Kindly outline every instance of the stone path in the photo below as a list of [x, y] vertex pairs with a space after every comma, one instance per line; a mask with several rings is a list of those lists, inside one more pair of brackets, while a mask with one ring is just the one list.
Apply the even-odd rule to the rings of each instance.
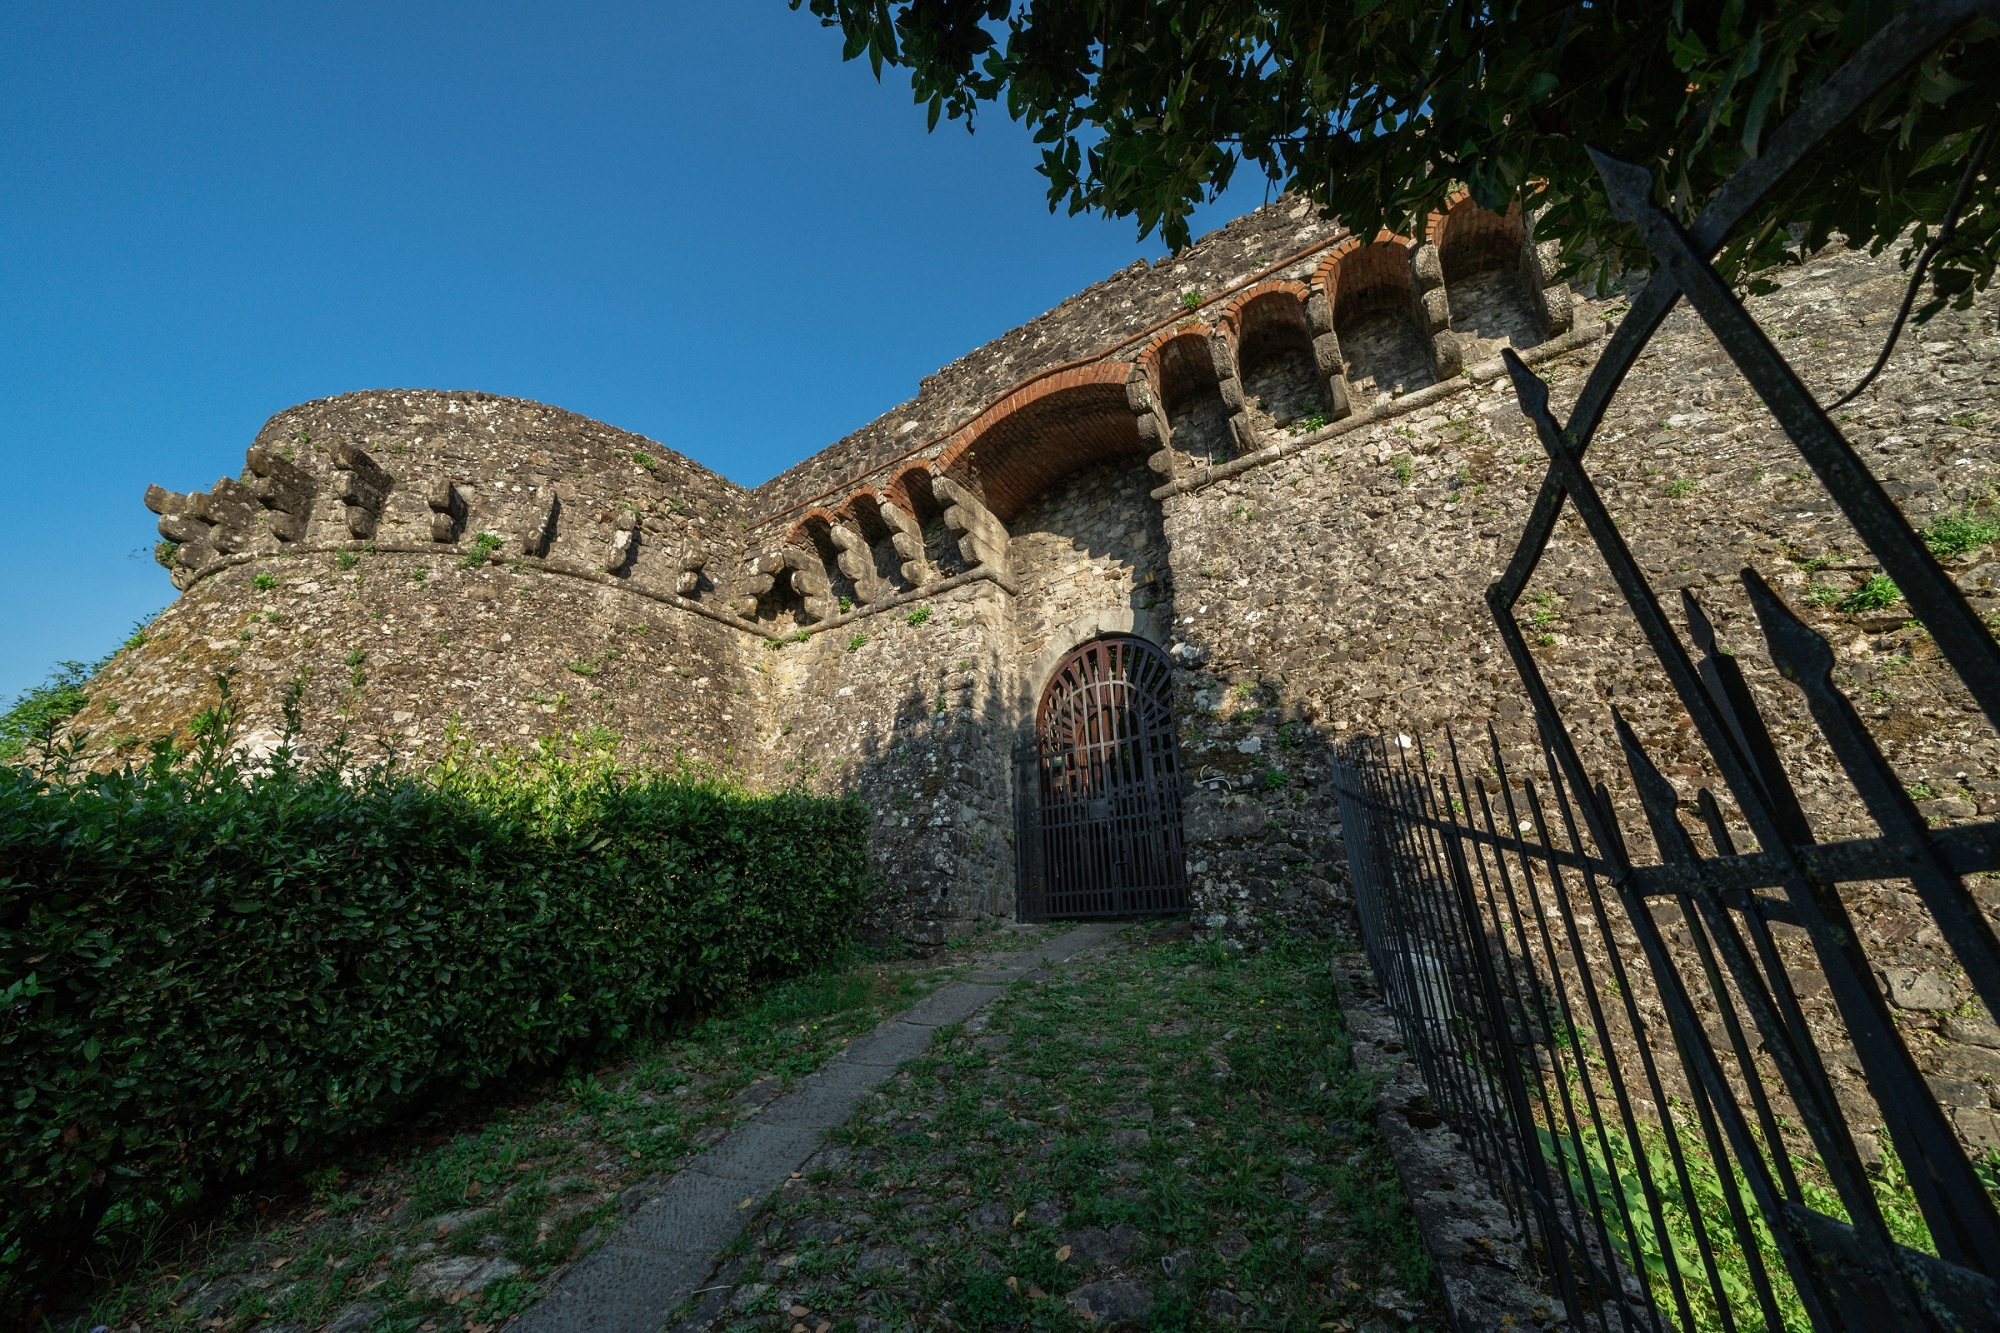
[[669, 1315], [715, 1271], [718, 1253], [819, 1147], [823, 1134], [845, 1122], [868, 1094], [903, 1062], [924, 1052], [937, 1028], [965, 1021], [1035, 969], [1070, 958], [1115, 934], [1120, 924], [1079, 926], [1046, 944], [937, 991], [849, 1045], [790, 1094], [769, 1103], [762, 1112], [666, 1181], [605, 1243], [563, 1276], [551, 1292], [513, 1322], [508, 1333], [659, 1333]]

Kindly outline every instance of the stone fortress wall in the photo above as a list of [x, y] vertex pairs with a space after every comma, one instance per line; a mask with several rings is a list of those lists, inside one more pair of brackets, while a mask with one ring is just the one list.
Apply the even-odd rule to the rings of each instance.
[[[1623, 302], [1571, 294], [1525, 221], [1459, 202], [1413, 237], [1353, 237], [1286, 197], [1153, 266], [1137, 264], [924, 380], [919, 397], [753, 491], [738, 487], [648, 441], [555, 409], [477, 394], [371, 391], [289, 409], [261, 431], [243, 476], [198, 494], [151, 493], [183, 597], [100, 677], [80, 722], [105, 757], [190, 722], [230, 667], [246, 731], [270, 736], [282, 691], [306, 669], [310, 744], [346, 725], [365, 754], [435, 747], [454, 722], [482, 745], [594, 730], [632, 759], [684, 755], [768, 783], [857, 792], [875, 812], [883, 927], [932, 942], [1013, 910], [1019, 758], [1050, 670], [1067, 650], [1106, 632], [1149, 638], [1174, 660], [1191, 898], [1202, 928], [1251, 937], [1268, 916], [1321, 924], [1343, 913], [1344, 855], [1325, 769], [1329, 747], [1358, 732], [1477, 735], [1495, 725], [1514, 773], [1537, 765], [1532, 727], [1482, 598], [1513, 546], [1546, 467], [1496, 359], [1502, 345], [1520, 349], [1567, 407]], [[1765, 704], [1821, 837], [1868, 831], [1796, 693], [1770, 668], [1734, 573], [1753, 564], [1823, 626], [1884, 749], [1941, 822], [2000, 813], [2000, 743], [1903, 610], [1852, 616], [1826, 605], [1875, 572], [1863, 548], [1698, 320], [1673, 314], [1617, 398], [1591, 454], [1593, 471], [1658, 589], [1696, 588]], [[2000, 476], [2000, 302], [1985, 298], [1906, 337], [1888, 373], [1840, 420], [1916, 525], [1987, 495]], [[1686, 796], [1717, 781], [1580, 526], [1563, 525], [1521, 612], [1590, 765], [1625, 808], [1627, 837], [1646, 842], [1604, 705], [1618, 704]], [[1893, 885], [1847, 891], [1885, 981], [1969, 1143], [1999, 1143], [2000, 1032], [1976, 1009], [1926, 913]], [[1872, 360], [1905, 279], [1891, 260], [1834, 250], [1788, 271], [1751, 307], [1823, 396], [1839, 392]], [[1981, 609], [2000, 610], [2000, 564], [1990, 546], [1955, 558], [1953, 569]], [[1784, 943], [1803, 995], [1824, 995], [1803, 940]], [[2000, 912], [2000, 882], [1979, 881], [1991, 911]], [[1855, 1118], [1874, 1114], [1852, 1081]]]

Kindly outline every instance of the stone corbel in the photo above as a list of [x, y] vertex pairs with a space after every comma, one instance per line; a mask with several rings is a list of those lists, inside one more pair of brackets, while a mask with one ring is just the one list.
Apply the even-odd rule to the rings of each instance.
[[922, 528], [913, 515], [891, 501], [883, 500], [878, 505], [879, 512], [891, 531], [891, 545], [902, 561], [900, 572], [903, 579], [913, 587], [920, 587], [932, 580], [935, 574], [929, 565]]
[[147, 487], [144, 497], [146, 507], [159, 516], [158, 531], [164, 542], [171, 543], [176, 547], [169, 564], [163, 547], [156, 554], [167, 567], [174, 586], [183, 589], [191, 584], [195, 573], [220, 556], [212, 540], [213, 524], [190, 509], [191, 496], [171, 491], [154, 484]]
[[426, 500], [432, 513], [431, 536], [434, 542], [444, 544], [454, 543], [459, 540], [468, 511], [464, 498], [449, 477], [440, 477], [433, 480], [427, 491]]
[[1551, 338], [1572, 330], [1574, 321], [1574, 297], [1568, 285], [1559, 279], [1561, 244], [1553, 241], [1537, 243], [1534, 238], [1534, 225], [1537, 215], [1531, 215], [1526, 221], [1521, 257], [1521, 276], [1545, 338]]
[[1175, 458], [1171, 447], [1171, 429], [1163, 407], [1154, 395], [1151, 384], [1142, 367], [1134, 364], [1125, 383], [1128, 406], [1134, 415], [1137, 433], [1146, 451], [1148, 467], [1168, 480], [1175, 478]]
[[802, 597], [804, 617], [810, 622], [831, 618], [838, 610], [824, 566], [816, 551], [790, 545], [783, 553], [784, 566], [790, 571], [790, 585]]
[[1411, 252], [1411, 290], [1414, 300], [1413, 318], [1430, 354], [1433, 372], [1440, 382], [1457, 376], [1463, 368], [1462, 351], [1450, 326], [1451, 315], [1443, 278], [1441, 259], [1436, 245], [1423, 244]]
[[1228, 424], [1235, 453], [1243, 457], [1257, 448], [1257, 437], [1248, 413], [1231, 347], [1226, 336], [1220, 328], [1211, 331], [1207, 341], [1219, 395], [1228, 413]]
[[612, 541], [603, 566], [606, 573], [618, 574], [626, 570], [630, 564], [638, 544], [639, 516], [632, 509], [622, 509], [614, 520]]
[[1314, 290], [1306, 302], [1306, 312], [1311, 333], [1314, 357], [1329, 417], [1337, 420], [1350, 414], [1352, 409], [1343, 356], [1333, 322], [1331, 305], [1322, 291]]
[[755, 616], [757, 604], [775, 588], [778, 576], [785, 571], [785, 554], [781, 551], [770, 551], [747, 557], [729, 591], [732, 601], [750, 603], [748, 614]]
[[251, 488], [260, 503], [269, 511], [267, 519], [271, 532], [281, 542], [299, 541], [306, 535], [317, 487], [311, 475], [275, 451], [262, 446], [253, 446], [246, 453], [246, 462], [256, 479]]
[[539, 558], [546, 556], [554, 536], [560, 510], [560, 499], [555, 486], [543, 486], [532, 492], [524, 508], [518, 539], [522, 555]]
[[969, 491], [948, 477], [939, 476], [933, 479], [933, 493], [950, 504], [944, 515], [944, 523], [957, 537], [961, 549], [975, 566], [983, 566], [1003, 584], [1011, 584], [1011, 568], [1008, 560], [1010, 536], [1003, 524]]
[[684, 597], [694, 597], [699, 591], [708, 557], [705, 548], [697, 542], [681, 556], [675, 588], [676, 593]]
[[872, 547], [856, 529], [844, 524], [835, 524], [830, 529], [830, 538], [839, 552], [836, 558], [837, 567], [853, 583], [858, 601], [865, 603], [877, 602], [894, 595], [894, 589], [876, 571]]
[[345, 441], [332, 446], [333, 465], [340, 474], [338, 497], [346, 507], [345, 520], [349, 535], [358, 540], [367, 540], [373, 536], [394, 480], [361, 448]]

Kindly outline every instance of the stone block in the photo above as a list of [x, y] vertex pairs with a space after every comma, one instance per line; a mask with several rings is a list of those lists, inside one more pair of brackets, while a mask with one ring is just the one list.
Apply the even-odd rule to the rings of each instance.
[[1953, 1122], [1964, 1145], [1976, 1155], [1983, 1155], [2000, 1149], [2000, 1116], [1990, 1110], [1972, 1107], [1958, 1107], [1951, 1112]]
[[180, 543], [175, 559], [183, 567], [191, 571], [198, 571], [215, 562], [220, 554], [216, 547], [206, 540]]
[[1309, 328], [1316, 340], [1318, 336], [1331, 334], [1335, 331], [1334, 326], [1331, 305], [1322, 291], [1315, 289], [1306, 300], [1306, 312]]
[[1419, 325], [1424, 333], [1434, 334], [1449, 328], [1451, 317], [1447, 294], [1442, 286], [1422, 293], [1417, 302]]
[[164, 539], [184, 545], [207, 540], [213, 525], [186, 512], [170, 512], [162, 514], [157, 525], [160, 536]]
[[1316, 336], [1312, 343], [1316, 366], [1322, 379], [1342, 374], [1345, 367], [1338, 335], [1330, 331]]
[[1991, 1048], [2000, 1048], [2000, 1027], [1986, 1018], [1949, 1016], [1943, 1020], [1942, 1031], [1949, 1040], [1959, 1043]]
[[1985, 1089], [1979, 1084], [1971, 1080], [1938, 1075], [1926, 1075], [1925, 1081], [1940, 1105], [1950, 1108], [1987, 1108], [1989, 1103]]
[[2000, 1081], [2000, 1051], [1988, 1047], [1953, 1043], [1945, 1047], [1938, 1057], [1937, 1068], [1939, 1072], [1956, 1077], [1975, 1078], [1990, 1081]]
[[1934, 1012], [1954, 1007], [1956, 1000], [1952, 985], [1944, 975], [1932, 970], [1907, 967], [1883, 968], [1881, 973], [1890, 1002], [1903, 1009], [1924, 1012]]
[[183, 494], [171, 491], [156, 484], [149, 484], [144, 493], [143, 501], [147, 509], [156, 514], [162, 516], [181, 513], [188, 498]]
[[1463, 371], [1463, 351], [1455, 334], [1448, 329], [1436, 334], [1432, 341], [1433, 361], [1434, 372], [1440, 381], [1449, 380], [1458, 376]]

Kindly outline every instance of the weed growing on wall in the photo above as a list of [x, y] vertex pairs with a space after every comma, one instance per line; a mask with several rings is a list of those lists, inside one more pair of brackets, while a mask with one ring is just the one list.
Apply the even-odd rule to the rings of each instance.
[[1986, 545], [2000, 537], [2000, 521], [1981, 517], [1974, 512], [1962, 508], [1938, 516], [1925, 528], [1922, 535], [1933, 554], [1941, 559], [1954, 557]]
[[474, 539], [473, 546], [460, 561], [461, 566], [467, 568], [477, 568], [483, 566], [491, 555], [501, 547], [503, 543], [501, 538], [489, 532], [479, 532]]

